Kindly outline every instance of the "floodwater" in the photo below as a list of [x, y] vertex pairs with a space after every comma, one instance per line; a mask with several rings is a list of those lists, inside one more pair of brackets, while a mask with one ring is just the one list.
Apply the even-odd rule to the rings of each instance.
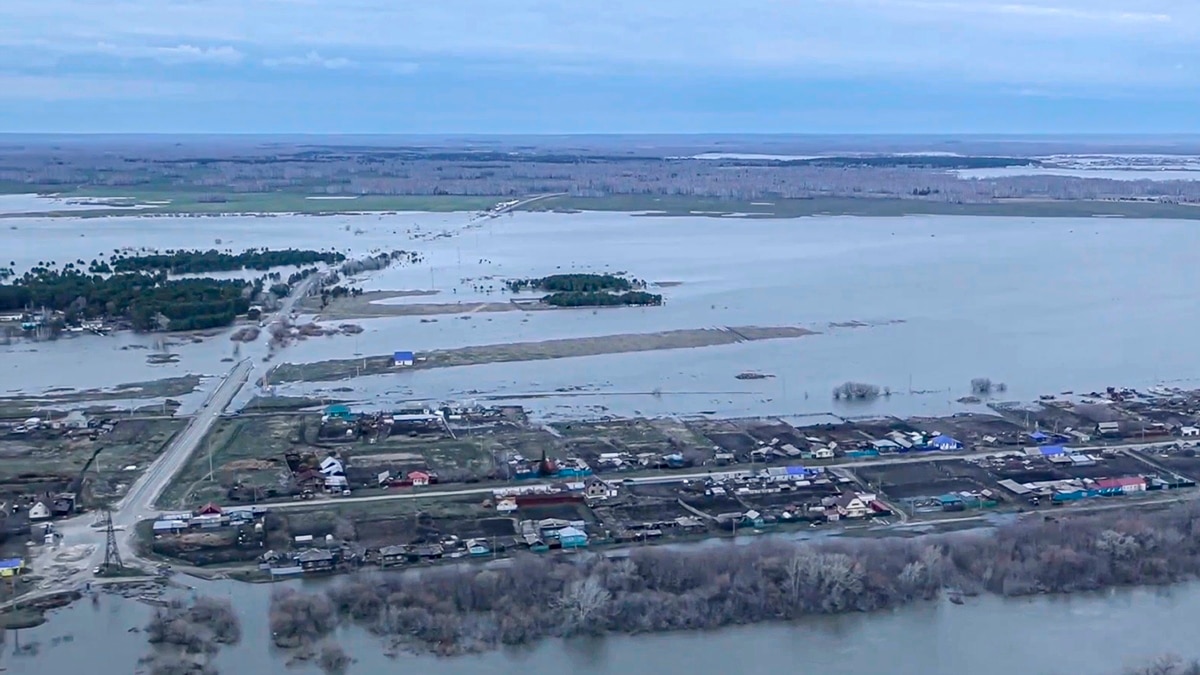
[[[705, 632], [545, 642], [531, 648], [455, 658], [414, 657], [386, 658], [381, 642], [357, 629], [343, 628], [336, 639], [358, 660], [347, 671], [352, 675], [403, 671], [444, 675], [555, 675], [566, 672], [594, 675], [647, 673], [731, 672], [761, 675], [798, 671], [851, 675], [862, 673], [1009, 675], [1016, 672], [1038, 675], [1066, 675], [1070, 673], [1113, 673], [1170, 652], [1185, 657], [1200, 657], [1193, 620], [1200, 603], [1200, 585], [1192, 584], [1160, 589], [1125, 589], [1100, 594], [1008, 600], [989, 596], [967, 600], [967, 604], [924, 603], [889, 612], [817, 618], [792, 624], [760, 625]], [[5, 635], [0, 665], [15, 675], [75, 675], [84, 662], [95, 675], [124, 675], [135, 671], [137, 659], [149, 653], [144, 635], [128, 629], [145, 624], [151, 608], [116, 596], [103, 596], [97, 606], [85, 601], [57, 612], [45, 626]], [[266, 617], [270, 587], [218, 582], [204, 584], [203, 594], [229, 597], [242, 616], [243, 643], [220, 654], [216, 662], [224, 673], [317, 673], [314, 667], [287, 668], [269, 645]], [[17, 645], [37, 645], [37, 656], [15, 654]]]
[[[1122, 219], [1048, 219], [916, 216], [901, 218], [820, 217], [782, 220], [646, 217], [627, 214], [515, 214], [467, 226], [468, 214], [405, 214], [390, 215], [16, 220], [17, 230], [0, 230], [0, 246], [23, 262], [92, 256], [133, 242], [148, 247], [284, 247], [334, 248], [356, 255], [398, 247], [422, 252], [425, 261], [368, 275], [357, 281], [368, 290], [434, 290], [436, 295], [406, 297], [393, 302], [503, 301], [502, 280], [574, 271], [623, 272], [662, 285], [665, 307], [499, 312], [431, 317], [394, 317], [356, 321], [366, 329], [361, 335], [308, 339], [287, 348], [277, 360], [299, 362], [439, 348], [702, 327], [800, 325], [822, 332], [818, 336], [696, 349], [594, 356], [559, 361], [506, 363], [404, 372], [346, 382], [280, 386], [277, 393], [337, 396], [380, 408], [411, 400], [514, 400], [547, 417], [629, 414], [799, 415], [940, 414], [958, 409], [973, 377], [1008, 383], [1008, 400], [1031, 400], [1044, 393], [1163, 383], [1195, 387], [1200, 375], [1192, 292], [1200, 277], [1192, 252], [1200, 249], [1200, 232], [1189, 222]], [[224, 336], [172, 347], [180, 362], [159, 366], [145, 364], [147, 336], [122, 335], [0, 346], [0, 367], [7, 389], [37, 390], [55, 386], [90, 387], [183, 374], [222, 372], [234, 347]], [[896, 395], [865, 405], [835, 404], [828, 392], [847, 379], [889, 386]], [[766, 380], [736, 380], [747, 369], [777, 375]]]
[[1158, 169], [1154, 168], [1134, 169], [1120, 169], [1106, 168], [1084, 169], [1053, 167], [1018, 166], [1008, 167], [954, 170], [954, 173], [961, 178], [973, 179], [1001, 178], [1019, 176], [1057, 176], [1104, 179], [1126, 181], [1148, 180], [1153, 181], [1191, 181], [1200, 180], [1200, 170], [1192, 169]]

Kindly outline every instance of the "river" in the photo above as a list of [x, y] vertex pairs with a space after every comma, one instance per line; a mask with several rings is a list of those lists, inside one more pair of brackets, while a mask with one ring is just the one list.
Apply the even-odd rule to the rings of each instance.
[[[419, 657], [386, 658], [381, 642], [357, 629], [341, 629], [338, 640], [357, 660], [348, 671], [352, 675], [400, 671], [445, 675], [558, 675], [565, 672], [590, 675], [735, 672], [750, 675], [802, 672], [854, 675], [861, 673], [975, 675], [1113, 673], [1167, 653], [1190, 657], [1200, 656], [1193, 622], [1200, 605], [1200, 583], [1157, 589], [1121, 589], [1098, 594], [1024, 599], [968, 598], [961, 607], [947, 602], [924, 603], [885, 613], [814, 618], [793, 624], [760, 625], [701, 632], [544, 642], [534, 647], [453, 658]], [[6, 635], [0, 665], [15, 675], [77, 675], [83, 665], [94, 675], [128, 675], [148, 650], [144, 636], [128, 629], [145, 623], [151, 609], [134, 601], [105, 594], [97, 605], [85, 601], [56, 612], [46, 625]], [[206, 593], [229, 597], [242, 614], [243, 643], [220, 653], [216, 662], [223, 673], [316, 673], [316, 667], [286, 668], [284, 661], [269, 645], [266, 618], [270, 587], [218, 582], [204, 585]], [[36, 656], [15, 654], [17, 645], [38, 644]]]

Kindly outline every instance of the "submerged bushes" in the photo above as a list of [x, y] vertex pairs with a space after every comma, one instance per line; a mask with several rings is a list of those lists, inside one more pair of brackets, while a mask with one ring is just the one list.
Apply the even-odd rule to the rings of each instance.
[[237, 644], [241, 639], [240, 623], [229, 601], [206, 597], [198, 597], [189, 605], [179, 600], [157, 610], [146, 628], [147, 639], [153, 648], [152, 654], [142, 660], [151, 675], [216, 675], [209, 659], [218, 652], [221, 646]]
[[482, 569], [468, 565], [410, 573], [373, 573], [350, 578], [321, 593], [309, 595], [288, 591], [275, 595], [270, 619], [277, 646], [311, 648], [330, 634], [339, 620], [353, 622], [407, 646], [442, 653], [462, 653], [574, 634], [632, 633], [711, 628], [824, 614], [885, 609], [937, 596], [945, 588], [964, 593], [989, 592], [1008, 596], [1088, 590], [1128, 584], [1160, 584], [1195, 577], [1200, 568], [1200, 510], [1189, 504], [1159, 513], [1081, 517], [1068, 520], [1030, 520], [989, 532], [949, 534], [910, 539], [850, 540], [809, 544], [763, 540], [754, 544], [683, 551], [661, 548], [634, 549], [624, 560], [592, 555], [517, 558], [505, 569]]

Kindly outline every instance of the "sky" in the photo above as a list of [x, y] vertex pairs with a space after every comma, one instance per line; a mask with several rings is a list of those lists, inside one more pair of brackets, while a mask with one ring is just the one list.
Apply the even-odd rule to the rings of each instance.
[[308, 0], [0, 0], [0, 132], [263, 133], [1200, 133], [1200, 2], [1191, 0]]

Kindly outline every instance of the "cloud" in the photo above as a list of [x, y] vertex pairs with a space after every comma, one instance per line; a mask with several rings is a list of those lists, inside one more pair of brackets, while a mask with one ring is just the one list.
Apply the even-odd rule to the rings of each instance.
[[330, 69], [338, 69], [347, 68], [355, 65], [353, 61], [343, 57], [325, 58], [315, 51], [310, 51], [302, 56], [292, 56], [276, 58], [268, 58], [263, 60], [263, 65], [274, 68], [285, 67], [316, 67]]
[[1200, 71], [1173, 67], [1200, 50], [1200, 4], [1193, 0], [735, 0], [610, 0], [587, 2], [532, 0], [458, 0], [452, 3], [398, 3], [393, 0], [120, 0], [4, 0], [5, 22], [0, 27], [0, 47], [25, 45], [26, 53], [76, 53], [81, 45], [112, 44], [111, 56], [176, 64], [218, 64], [276, 68], [373, 69], [411, 74], [416, 65], [467, 74], [505, 68], [513, 72], [577, 74], [723, 76], [802, 78], [906, 77], [1039, 86], [1057, 83], [1200, 85]]
[[85, 46], [78, 47], [76, 51], [98, 53], [126, 59], [146, 58], [169, 64], [191, 64], [204, 63], [234, 65], [242, 61], [244, 57], [240, 51], [231, 46], [201, 47], [190, 44], [181, 44], [169, 46], [118, 45], [107, 42], [99, 42], [94, 45], [94, 50], [90, 50]]

